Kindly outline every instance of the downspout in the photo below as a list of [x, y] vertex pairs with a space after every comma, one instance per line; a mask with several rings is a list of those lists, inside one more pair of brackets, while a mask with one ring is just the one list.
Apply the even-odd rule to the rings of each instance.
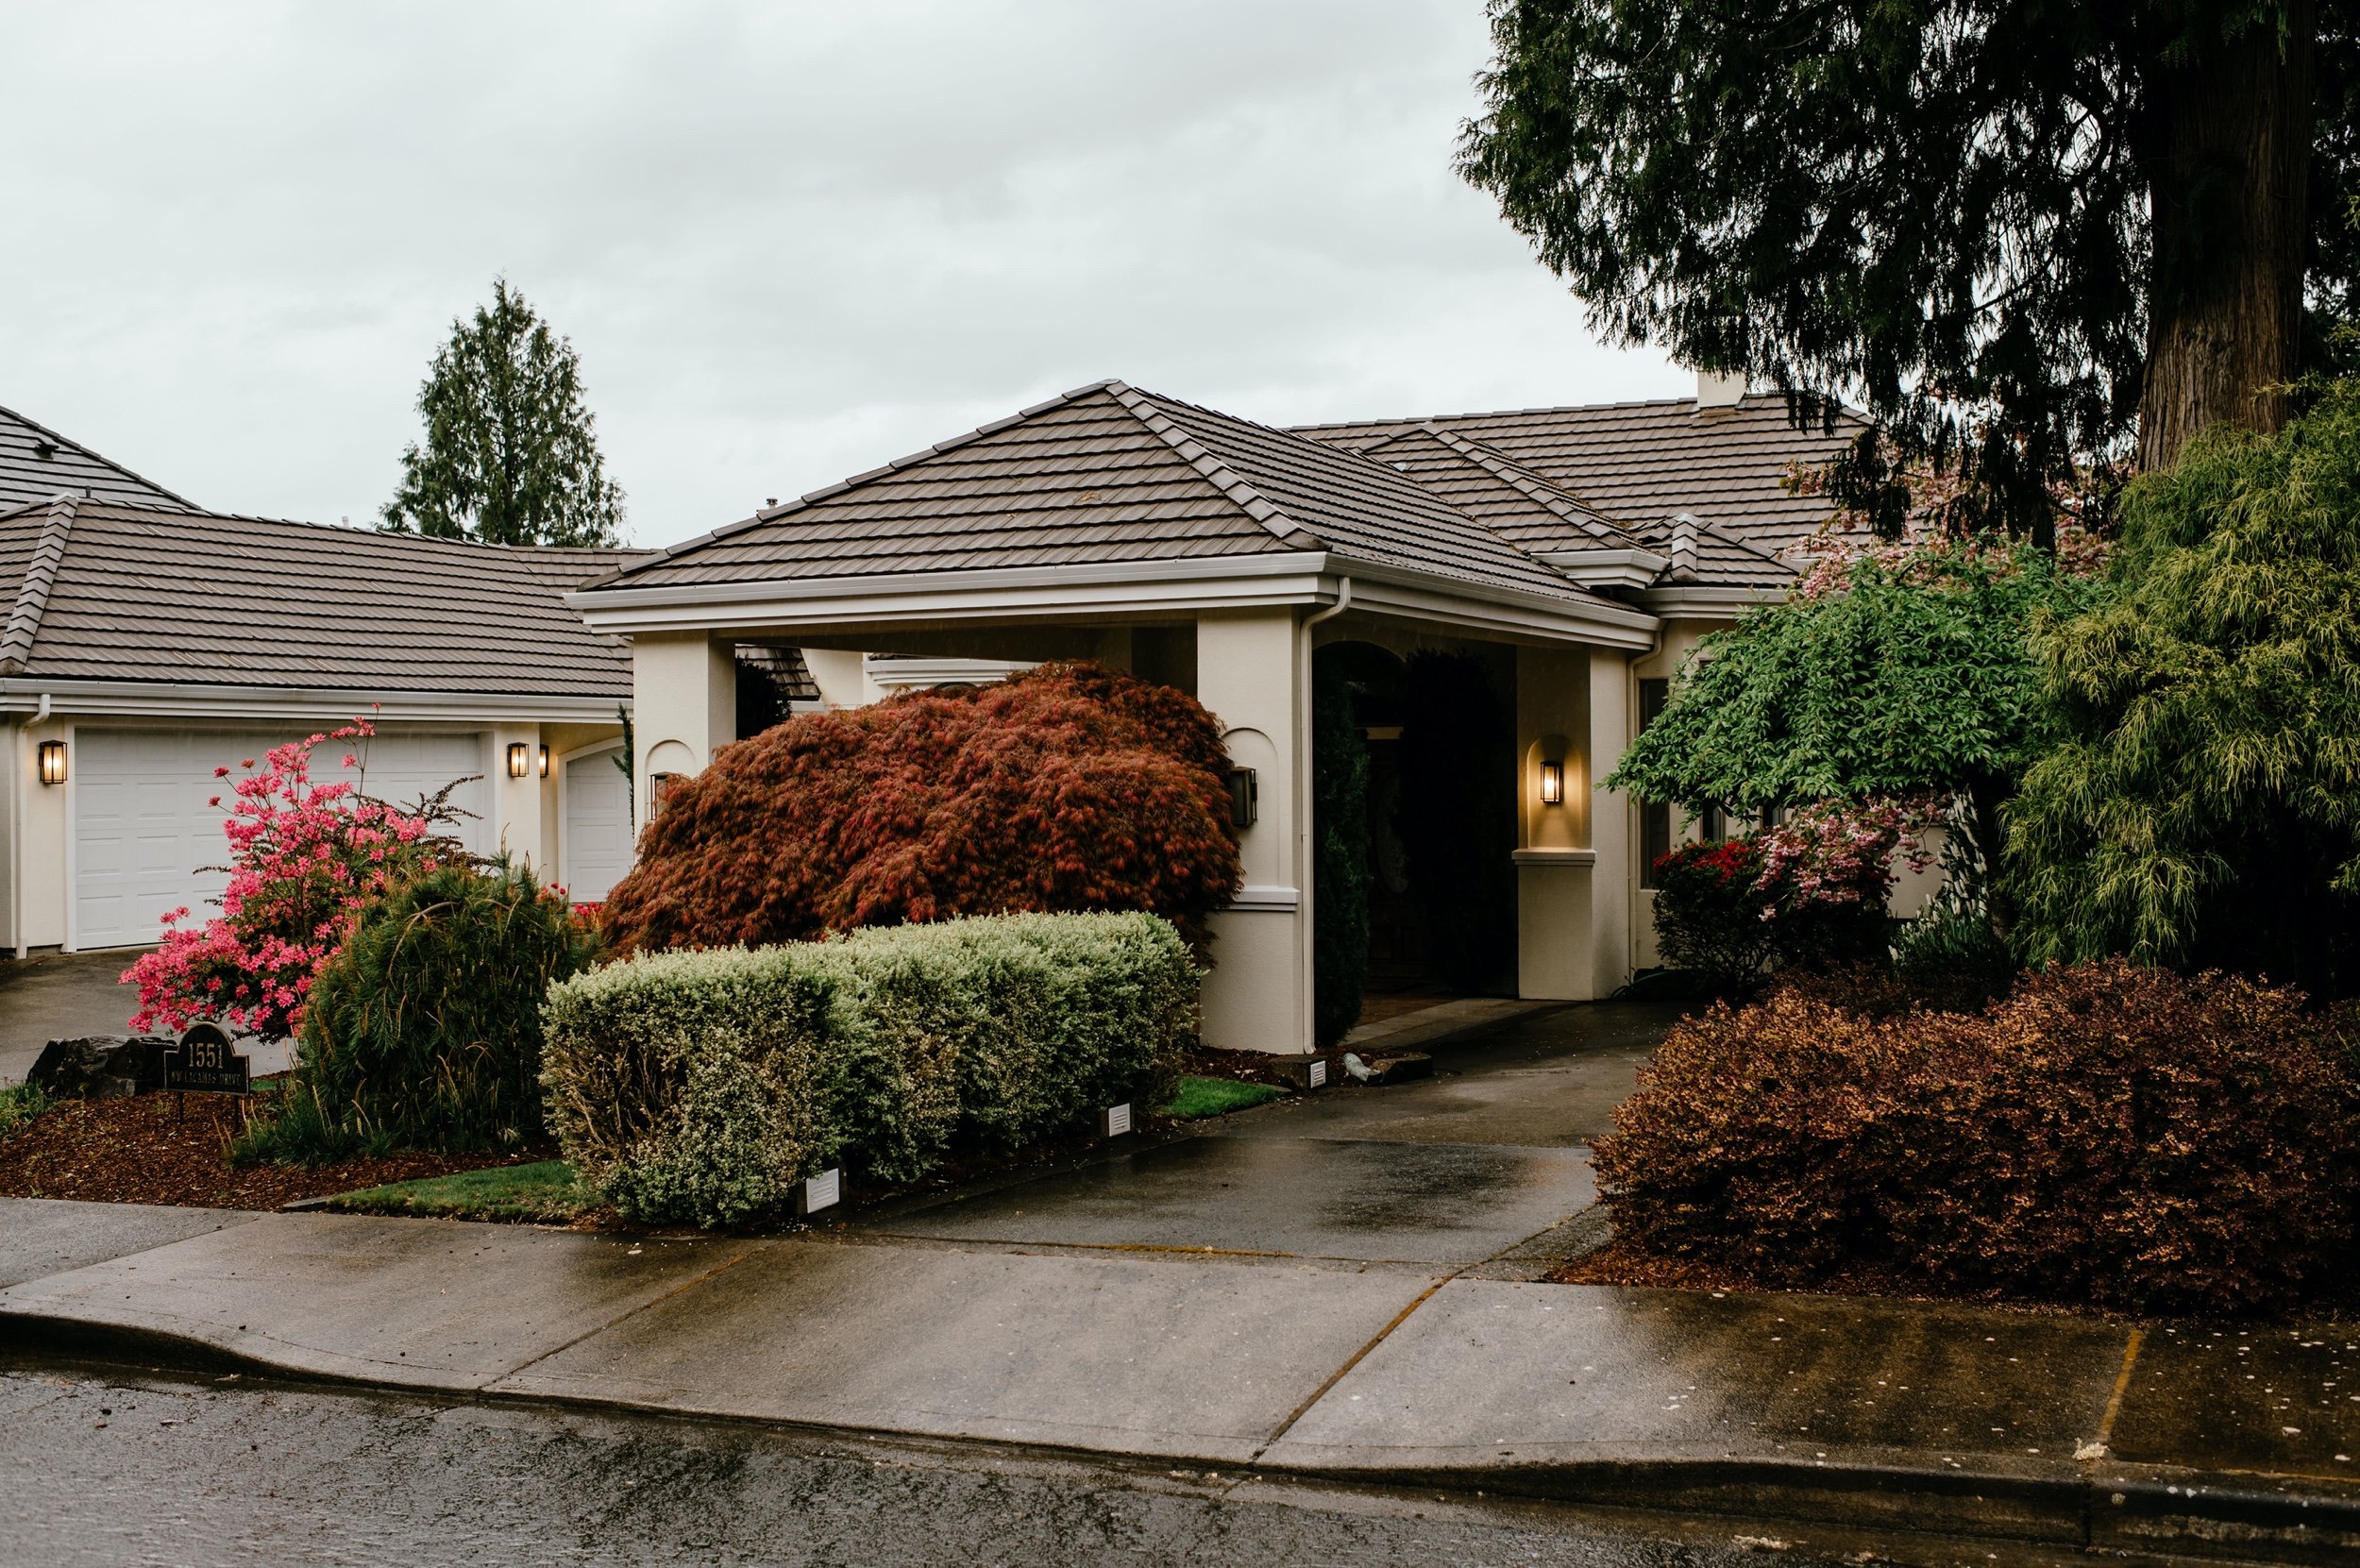
[[1304, 634], [1298, 678], [1296, 738], [1296, 859], [1300, 918], [1301, 970], [1306, 982], [1301, 1001], [1300, 1037], [1307, 1050], [1316, 1050], [1316, 941], [1314, 930], [1315, 828], [1312, 820], [1314, 751], [1312, 646], [1308, 634], [1315, 626], [1340, 615], [1351, 607], [1353, 597], [1351, 578], [1340, 577], [1335, 603], [1305, 617], [1299, 627]]
[[35, 715], [29, 722], [18, 725], [13, 750], [9, 800], [11, 820], [9, 853], [10, 926], [14, 958], [22, 962], [29, 954], [23, 922], [25, 841], [25, 756], [26, 730], [46, 722], [52, 712], [52, 696], [44, 691], [40, 695]]

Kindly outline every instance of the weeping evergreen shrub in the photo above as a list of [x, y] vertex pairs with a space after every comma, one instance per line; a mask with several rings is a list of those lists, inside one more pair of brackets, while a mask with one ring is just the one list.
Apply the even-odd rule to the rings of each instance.
[[2110, 603], [2043, 629], [2033, 640], [2061, 738], [2031, 769], [2008, 814], [2011, 882], [2021, 903], [2014, 942], [2031, 964], [2089, 960], [2111, 953], [2189, 969], [2216, 967], [2295, 982], [2318, 998], [2360, 995], [2360, 382], [2345, 381], [2273, 437], [2221, 427], [2189, 444], [2172, 469], [2141, 477], [2127, 493]]
[[584, 925], [522, 865], [502, 863], [486, 869], [453, 865], [422, 874], [366, 909], [342, 950], [317, 979], [305, 1008], [295, 1076], [277, 1112], [247, 1136], [244, 1153], [282, 1158], [329, 1159], [357, 1149], [484, 1150], [513, 1146], [544, 1134], [540, 1004], [548, 986], [588, 967], [595, 940]]
[[1351, 684], [1340, 670], [1330, 664], [1320, 666], [1315, 677], [1313, 709], [1313, 823], [1318, 852], [1314, 877], [1315, 1030], [1317, 1042], [1323, 1049], [1341, 1041], [1359, 1020], [1369, 969], [1371, 866], [1368, 809], [1369, 758], [1356, 720]]

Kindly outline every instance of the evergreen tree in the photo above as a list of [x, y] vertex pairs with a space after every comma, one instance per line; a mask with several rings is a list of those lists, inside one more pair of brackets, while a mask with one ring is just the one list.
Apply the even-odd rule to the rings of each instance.
[[583, 400], [578, 357], [568, 339], [556, 336], [519, 293], [499, 278], [489, 309], [479, 307], [471, 323], [454, 319], [451, 337], [437, 354], [416, 402], [426, 424], [426, 442], [404, 449], [402, 483], [381, 514], [386, 530], [497, 544], [613, 545], [618, 542], [624, 492], [606, 478], [591, 414]]
[[[2077, 463], [2125, 456], [2133, 428], [2140, 467], [2168, 467], [2190, 436], [2218, 421], [2274, 430], [2290, 412], [2283, 391], [2323, 338], [2315, 317], [2352, 312], [2360, 251], [2343, 218], [2359, 185], [2360, 22], [2346, 0], [1492, 0], [1494, 64], [1481, 78], [1487, 111], [1464, 128], [1458, 165], [1586, 303], [1593, 325], [1623, 342], [1654, 344], [1700, 367], [1758, 375], [1787, 394], [1796, 417], [1859, 398], [1910, 454], [1963, 459], [1993, 523], [2043, 534], [2054, 514], [2049, 486], [2077, 482]], [[1876, 482], [1839, 464], [1839, 487]]]

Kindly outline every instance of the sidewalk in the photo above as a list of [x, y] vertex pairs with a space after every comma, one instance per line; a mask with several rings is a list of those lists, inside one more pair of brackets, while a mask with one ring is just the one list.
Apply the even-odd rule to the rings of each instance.
[[[1622, 1042], [1526, 1052], [1512, 1035], [1432, 1084], [1289, 1104], [1080, 1172], [784, 1238], [657, 1239], [395, 1219], [230, 1213], [17, 1200], [0, 1210], [0, 1344], [15, 1354], [86, 1354], [155, 1365], [232, 1367], [495, 1399], [549, 1401], [1047, 1448], [1119, 1459], [1763, 1517], [1805, 1517], [2119, 1549], [2328, 1562], [2360, 1548], [2360, 1330], [2317, 1325], [2217, 1332], [1893, 1302], [1538, 1285], [1591, 1190], [1576, 1138]], [[1535, 1102], [1559, 1107], [1566, 1145], [1473, 1141], [1487, 1126], [1525, 1138]], [[1442, 1125], [1463, 1141], [1415, 1139]]]

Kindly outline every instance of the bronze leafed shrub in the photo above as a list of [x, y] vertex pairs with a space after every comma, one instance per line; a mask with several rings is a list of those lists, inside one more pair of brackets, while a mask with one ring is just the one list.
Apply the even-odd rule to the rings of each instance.
[[1869, 1274], [1945, 1290], [2163, 1311], [2244, 1312], [2301, 1302], [2348, 1267], [2360, 1199], [2360, 1114], [2349, 1055], [2333, 1021], [2306, 1009], [2300, 994], [2218, 974], [2188, 978], [2116, 960], [2036, 975], [1985, 1012], [1866, 1016], [1792, 990], [1739, 1011], [1721, 1006], [1675, 1029], [1594, 1155], [1619, 1233], [1645, 1252], [1729, 1265], [1770, 1282], [1800, 1285]]
[[623, 951], [784, 942], [862, 927], [1003, 912], [1141, 911], [1166, 917], [1202, 953], [1209, 914], [1227, 903], [1241, 879], [1219, 722], [1188, 696], [1087, 664], [1056, 664], [976, 690], [915, 693], [860, 709], [802, 715], [722, 750], [703, 772], [680, 784], [640, 838], [638, 865], [609, 895], [602, 915], [606, 936]]

